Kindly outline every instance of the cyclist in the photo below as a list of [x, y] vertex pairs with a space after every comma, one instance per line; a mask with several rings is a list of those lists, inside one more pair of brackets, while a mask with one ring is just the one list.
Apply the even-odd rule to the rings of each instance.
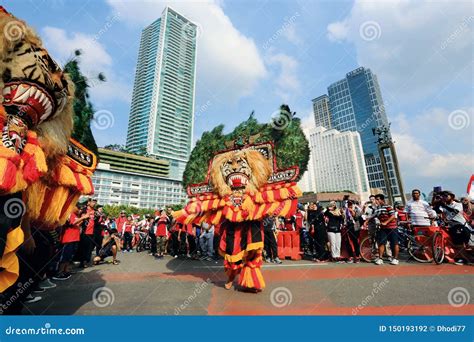
[[376, 237], [379, 248], [379, 257], [375, 260], [375, 264], [380, 265], [384, 264], [383, 263], [382, 257], [384, 254], [386, 242], [390, 241], [390, 245], [393, 255], [393, 257], [390, 263], [393, 265], [399, 265], [398, 257], [399, 251], [399, 241], [395, 211], [391, 206], [385, 203], [385, 196], [382, 194], [378, 194], [374, 196], [378, 206], [374, 215], [380, 220], [380, 228]]
[[[440, 209], [444, 214], [449, 227], [448, 231], [450, 235], [452, 241], [454, 245], [463, 245], [469, 242], [471, 235], [471, 230], [464, 216], [462, 204], [456, 201], [455, 200], [455, 194], [450, 191], [445, 191], [441, 194], [442, 198], [442, 201], [440, 205]], [[463, 264], [464, 262], [461, 258], [454, 263], [459, 264]]]

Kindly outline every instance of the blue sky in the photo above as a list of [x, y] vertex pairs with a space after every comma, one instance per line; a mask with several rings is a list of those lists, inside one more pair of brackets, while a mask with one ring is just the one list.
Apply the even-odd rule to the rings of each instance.
[[302, 118], [305, 125], [311, 124], [311, 99], [325, 93], [329, 84], [344, 77], [347, 72], [360, 66], [369, 67], [377, 74], [396, 143], [406, 189], [420, 187], [427, 192], [436, 184], [464, 194], [468, 179], [474, 171], [473, 102], [473, 38], [474, 12], [470, 2], [381, 1], [377, 2], [349, 1], [146, 1], [114, 0], [101, 1], [45, 0], [19, 0], [12, 3], [1, 1], [2, 5], [16, 16], [27, 21], [40, 35], [53, 57], [63, 64], [71, 57], [74, 49], [81, 48], [84, 53], [81, 59], [82, 69], [92, 78], [99, 72], [104, 72], [109, 80], [105, 85], [92, 82], [91, 94], [96, 110], [111, 113], [113, 121], [107, 130], [93, 130], [98, 144], [125, 143], [130, 101], [141, 29], [160, 16], [164, 6], [168, 4], [196, 22], [199, 26], [195, 132], [196, 139], [206, 130], [223, 123], [229, 131], [254, 110], [259, 121], [266, 122], [282, 102], [287, 103]]

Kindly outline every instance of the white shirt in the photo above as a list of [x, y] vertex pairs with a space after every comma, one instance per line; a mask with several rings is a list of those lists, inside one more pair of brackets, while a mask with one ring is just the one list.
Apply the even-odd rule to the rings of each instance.
[[405, 212], [409, 215], [412, 225], [417, 226], [431, 226], [430, 218], [433, 219], [437, 217], [436, 213], [430, 206], [426, 201], [420, 199], [416, 201], [411, 199], [406, 205]]
[[463, 208], [462, 204], [455, 201], [454, 200], [451, 204], [445, 205], [448, 207], [456, 210], [458, 212], [454, 212], [444, 209], [446, 208], [442, 208], [442, 209], [445, 214], [448, 221], [453, 221], [465, 225], [466, 221], [463, 215]]

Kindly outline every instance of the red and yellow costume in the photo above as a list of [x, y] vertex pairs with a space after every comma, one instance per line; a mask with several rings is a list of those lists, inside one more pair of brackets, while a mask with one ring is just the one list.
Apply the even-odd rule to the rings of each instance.
[[[26, 222], [33, 222], [37, 228], [53, 229], [64, 223], [79, 196], [94, 192], [90, 178], [95, 168], [96, 161], [95, 156], [75, 141], [70, 140], [73, 127], [73, 112], [74, 86], [68, 77], [54, 61], [43, 47], [40, 39], [26, 23], [13, 16], [0, 6], [0, 31], [2, 35], [0, 42], [0, 73], [2, 77], [0, 81], [2, 100], [0, 106], [0, 294], [14, 283], [18, 279], [19, 267], [16, 251], [23, 242]], [[26, 214], [29, 220], [25, 220]]]
[[192, 185], [188, 187], [189, 202], [183, 210], [173, 213], [178, 222], [201, 224], [205, 222], [215, 225], [220, 225], [221, 238], [219, 246], [219, 252], [224, 258], [224, 268], [230, 280], [240, 274], [239, 285], [244, 289], [261, 290], [266, 286], [260, 269], [262, 265], [263, 237], [262, 219], [267, 216], [274, 215], [287, 217], [293, 215], [297, 208], [297, 198], [302, 194], [294, 181], [298, 175], [298, 168], [294, 167], [284, 170], [277, 170], [275, 157], [272, 143], [262, 143], [260, 144], [249, 144], [218, 152], [210, 162], [206, 181], [201, 184]]

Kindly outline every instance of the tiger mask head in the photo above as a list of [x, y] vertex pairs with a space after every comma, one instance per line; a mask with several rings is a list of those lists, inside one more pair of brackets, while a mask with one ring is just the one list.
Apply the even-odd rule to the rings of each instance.
[[212, 163], [210, 175], [210, 182], [217, 193], [222, 197], [232, 194], [238, 193], [242, 194], [248, 192], [254, 192], [267, 183], [272, 171], [270, 161], [265, 158], [259, 151], [250, 149], [243, 149], [245, 150], [230, 151], [216, 156]]
[[[66, 153], [68, 141], [72, 132], [73, 120], [73, 112], [72, 105], [74, 90], [73, 84], [43, 47], [40, 39], [30, 27], [24, 22], [7, 13], [4, 9], [0, 7], [0, 88], [2, 92], [2, 103], [8, 116], [13, 116], [23, 121], [26, 128], [37, 131], [39, 139], [46, 155], [50, 157]], [[4, 146], [19, 146], [18, 142], [4, 141], [11, 135], [4, 132], [10, 128], [6, 123], [2, 137]]]

